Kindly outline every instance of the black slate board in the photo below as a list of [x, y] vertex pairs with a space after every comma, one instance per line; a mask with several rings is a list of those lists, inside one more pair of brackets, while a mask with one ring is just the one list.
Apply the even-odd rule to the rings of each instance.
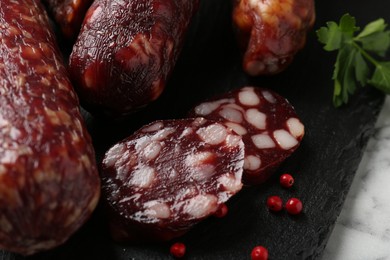
[[[184, 117], [187, 111], [196, 103], [215, 94], [248, 84], [271, 88], [288, 98], [295, 107], [306, 127], [306, 135], [298, 151], [286, 161], [274, 176], [266, 183], [258, 187], [246, 188], [228, 203], [230, 210], [228, 216], [222, 219], [211, 218], [198, 225], [180, 240], [186, 243], [188, 251], [186, 259], [249, 259], [251, 249], [260, 243], [269, 249], [270, 259], [316, 259], [320, 257], [343, 203], [384, 99], [383, 95], [375, 90], [367, 88], [360, 90], [347, 106], [336, 110], [332, 105], [332, 84], [331, 78], [335, 54], [325, 53], [316, 40], [314, 30], [309, 34], [306, 48], [296, 58], [293, 64], [283, 73], [274, 77], [249, 78], [240, 69], [240, 55], [233, 37], [230, 18], [231, 4], [226, 0], [203, 0], [198, 14], [194, 20], [180, 59], [165, 92], [160, 99], [140, 112], [122, 121], [94, 118], [86, 114], [87, 123], [94, 141], [98, 160], [110, 145], [125, 137], [144, 124], [159, 119]], [[173, 259], [169, 254], [169, 243], [157, 245], [119, 245], [110, 240], [106, 227], [103, 210], [100, 206], [89, 222], [64, 245], [54, 250], [38, 254], [27, 259], [121, 259]], [[355, 16], [360, 26], [381, 16], [390, 21], [390, 2], [385, 0], [372, 0], [368, 3], [362, 0], [345, 1], [330, 0], [316, 2], [317, 20], [314, 28], [318, 28], [330, 20], [338, 20], [341, 15], [348, 12]], [[283, 212], [277, 214], [271, 213], [265, 208], [265, 200], [270, 195], [279, 195], [285, 200], [292, 196], [301, 198], [304, 204], [304, 213], [294, 218]], [[278, 176], [287, 170], [296, 176], [296, 183], [291, 190], [283, 190], [278, 183]], [[0, 251], [1, 259], [25, 259], [21, 256]]]

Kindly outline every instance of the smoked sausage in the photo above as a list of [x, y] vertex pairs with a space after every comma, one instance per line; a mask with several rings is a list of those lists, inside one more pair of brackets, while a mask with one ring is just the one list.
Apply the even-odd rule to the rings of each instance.
[[78, 34], [83, 20], [88, 8], [92, 4], [93, 0], [41, 0], [47, 5], [49, 12], [53, 15], [54, 19], [59, 26], [65, 38], [69, 40], [74, 40]]
[[234, 0], [233, 22], [237, 33], [237, 37], [241, 47], [244, 51], [243, 62], [243, 70], [252, 76], [275, 74], [284, 70], [292, 61], [295, 54], [305, 46], [307, 31], [313, 26], [315, 18], [314, 0]]
[[173, 68], [180, 52], [185, 33], [198, 4], [198, 0], [131, 0], [127, 1], [111, 0], [96, 0], [89, 9], [84, 20], [81, 31], [70, 56], [69, 68], [83, 106], [91, 112], [105, 114], [112, 116], [119, 116], [131, 113], [158, 98], [164, 89], [167, 79]]
[[53, 248], [65, 242], [89, 217], [97, 204], [100, 193], [100, 182], [90, 137], [86, 130], [80, 113], [78, 99], [72, 87], [49, 24], [48, 18], [39, 0], [2, 0], [0, 6], [0, 141], [0, 248], [26, 255]]

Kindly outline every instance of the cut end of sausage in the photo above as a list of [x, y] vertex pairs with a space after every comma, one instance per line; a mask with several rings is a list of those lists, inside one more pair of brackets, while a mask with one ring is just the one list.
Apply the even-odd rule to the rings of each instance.
[[304, 133], [304, 126], [297, 116], [294, 109], [287, 100], [271, 90], [261, 88], [249, 87], [243, 87], [214, 98], [198, 105], [190, 112], [189, 116], [200, 116], [199, 112], [207, 119], [219, 122], [232, 130], [242, 137], [245, 147], [246, 157], [245, 155], [244, 174], [243, 179], [246, 184], [255, 184], [260, 183], [267, 179], [273, 170], [275, 170], [279, 164], [295, 151], [303, 137]]
[[112, 228], [113, 237], [123, 240], [132, 240], [135, 233], [145, 240], [165, 240], [181, 235], [201, 220], [211, 215], [225, 202], [242, 188], [242, 175], [244, 163], [244, 146], [241, 136], [231, 130], [221, 123], [210, 121], [203, 118], [194, 118], [190, 119], [158, 121], [150, 124], [140, 129], [131, 136], [108, 150], [103, 161], [102, 172], [104, 198], [110, 210], [111, 227], [121, 227], [122, 231]]

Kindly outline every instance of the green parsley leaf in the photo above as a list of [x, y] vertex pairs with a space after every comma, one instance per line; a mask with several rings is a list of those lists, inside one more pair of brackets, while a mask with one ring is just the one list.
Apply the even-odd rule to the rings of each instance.
[[356, 88], [356, 83], [353, 79], [355, 72], [354, 62], [355, 63], [356, 50], [350, 46], [346, 46], [340, 50], [340, 57], [341, 57], [339, 61], [340, 65], [340, 71], [338, 75], [339, 80], [341, 83], [343, 87], [341, 91], [341, 92], [343, 103], [347, 103], [349, 98], [349, 94], [353, 94], [355, 92]]
[[362, 44], [363, 49], [367, 51], [373, 52], [382, 57], [384, 57], [386, 53], [390, 46], [390, 31], [387, 31], [383, 32], [377, 32], [363, 38], [358, 39]]
[[[390, 62], [380, 61], [373, 57], [370, 53], [380, 57], [384, 57], [390, 48], [390, 31], [386, 30], [387, 25], [383, 19], [379, 19], [367, 24], [359, 34], [354, 35], [361, 30], [356, 25], [356, 19], [349, 14], [345, 14], [340, 19], [338, 25], [335, 21], [328, 22], [326, 27], [321, 27], [317, 32], [319, 42], [323, 44], [326, 51], [338, 51], [332, 78], [334, 82], [333, 102], [336, 107], [348, 103], [350, 95], [354, 94], [358, 86], [364, 86], [368, 84], [390, 95]], [[374, 67], [374, 73], [370, 70]]]
[[372, 79], [368, 81], [368, 83], [388, 94], [390, 94], [390, 62], [380, 62], [378, 66], [377, 65], [374, 73]]
[[355, 34], [353, 33], [359, 30], [358, 26], [357, 28], [356, 25], [356, 19], [350, 15], [348, 14], [346, 14], [342, 16], [339, 23], [340, 24], [339, 27], [341, 31], [344, 35], [344, 37], [348, 38], [353, 36]]
[[331, 51], [339, 49], [341, 45], [342, 35], [341, 30], [340, 32], [338, 25], [334, 22], [330, 22], [326, 24], [329, 27], [324, 27], [320, 28], [317, 32], [318, 38], [321, 43], [325, 44], [324, 49], [328, 51]]
[[387, 26], [385, 23], [384, 19], [380, 18], [380, 19], [373, 21], [366, 25], [362, 31], [358, 34], [357, 39], [365, 37], [378, 32], [383, 32]]
[[337, 107], [341, 106], [344, 102], [344, 101], [341, 95], [341, 91], [342, 87], [340, 82], [337, 78], [335, 81], [334, 88], [333, 102], [336, 107]]
[[351, 49], [348, 54], [348, 56], [345, 65], [345, 70], [343, 79], [343, 83], [345, 87], [345, 94], [347, 98], [349, 95], [354, 93], [357, 87], [356, 82], [352, 80], [355, 75], [355, 61], [356, 53], [359, 52], [355, 49]]
[[362, 86], [366, 85], [367, 82], [369, 77], [370, 71], [369, 67], [368, 66], [361, 53], [359, 52], [357, 52], [355, 58], [355, 75], [356, 79]]

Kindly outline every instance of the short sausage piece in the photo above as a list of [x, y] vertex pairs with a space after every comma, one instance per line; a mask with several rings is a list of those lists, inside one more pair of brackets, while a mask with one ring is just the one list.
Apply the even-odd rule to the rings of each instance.
[[90, 216], [98, 201], [100, 192], [100, 182], [90, 137], [86, 130], [80, 113], [78, 100], [73, 90], [49, 24], [47, 16], [38, 0], [2, 0], [0, 6], [0, 138], [0, 248], [26, 255], [52, 248], [66, 241]]
[[48, 7], [50, 12], [61, 29], [62, 32], [66, 39], [70, 40], [74, 40], [77, 36], [80, 30], [81, 25], [88, 8], [92, 4], [93, 0], [42, 0]]
[[307, 31], [313, 26], [315, 18], [314, 0], [233, 0], [235, 4], [233, 15], [233, 20], [240, 45], [244, 51], [243, 64], [244, 71], [253, 76], [279, 73], [287, 67], [291, 62], [295, 54], [305, 46]]
[[111, 230], [114, 239], [121, 241], [166, 240], [182, 235], [195, 224], [216, 212], [222, 204], [242, 188], [241, 180], [244, 161], [244, 145], [240, 136], [220, 123], [209, 121], [203, 118], [190, 119], [158, 121], [141, 128], [135, 134], [113, 146], [105, 155], [102, 168], [102, 183], [103, 195], [108, 205]]
[[276, 169], [281, 163], [297, 149], [304, 134], [304, 127], [293, 108], [287, 100], [274, 92], [267, 89], [251, 87], [244, 87], [232, 91], [198, 105], [190, 112], [189, 116], [200, 116], [220, 122], [232, 129], [237, 133], [242, 136], [245, 146], [245, 159], [243, 180], [245, 184], [256, 184], [264, 182]]
[[185, 33], [198, 4], [198, 0], [131, 0], [127, 1], [111, 0], [96, 0], [88, 11], [79, 36], [73, 48], [70, 58], [70, 71], [83, 105], [92, 112], [108, 114], [112, 116], [119, 116], [128, 114], [158, 98], [164, 89], [167, 78], [170, 74], [175, 64], [179, 54]]

